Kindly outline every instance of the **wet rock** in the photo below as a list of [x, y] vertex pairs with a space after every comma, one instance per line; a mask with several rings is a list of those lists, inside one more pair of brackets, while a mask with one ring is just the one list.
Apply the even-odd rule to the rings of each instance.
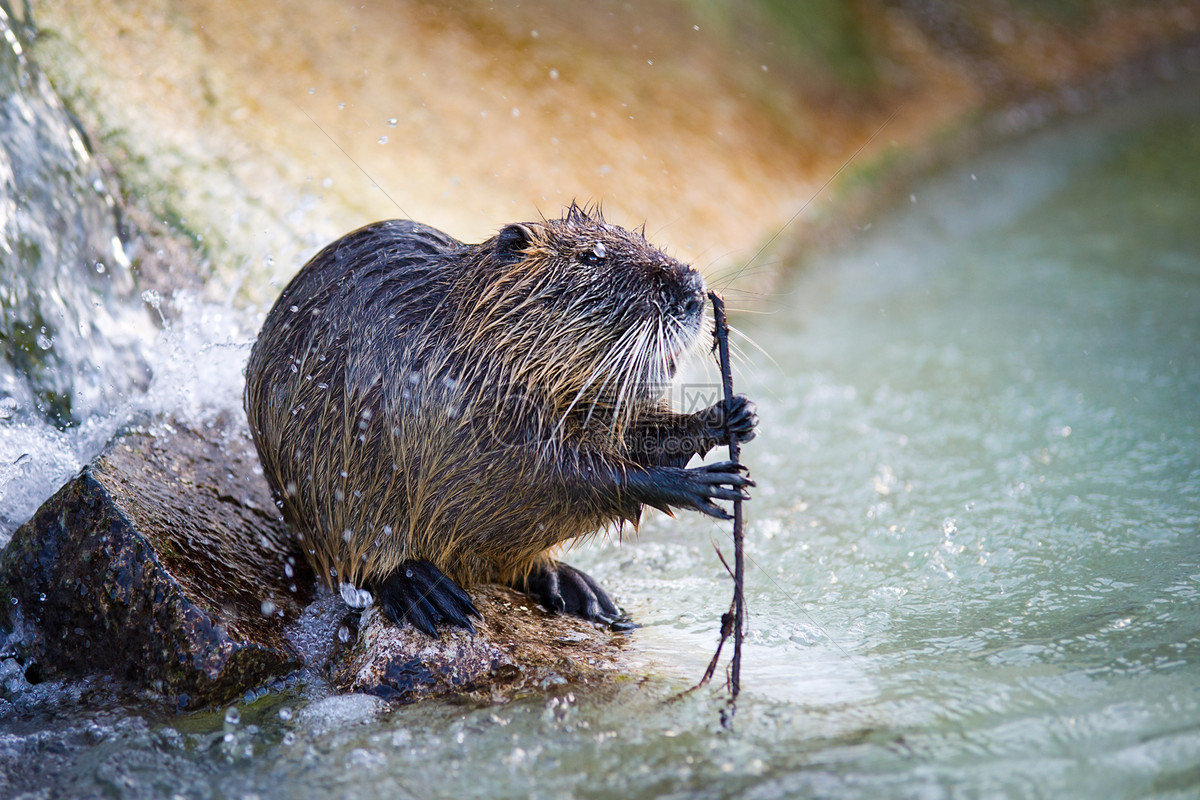
[[161, 423], [153, 429], [125, 434], [41, 507], [32, 519], [18, 529], [0, 559], [0, 625], [12, 632], [9, 645], [29, 675], [42, 679], [105, 673], [156, 691], [186, 709], [225, 701], [299, 667], [302, 661], [283, 635], [283, 626], [297, 618], [311, 594], [312, 577], [277, 516], [264, 480], [254, 472], [258, 462], [248, 437], [221, 424], [203, 430]]
[[475, 587], [470, 591], [482, 616], [475, 634], [446, 629], [436, 641], [409, 627], [397, 628], [370, 606], [361, 616], [330, 591], [313, 592], [314, 577], [277, 514], [245, 427], [222, 423], [203, 428], [161, 423], [120, 437], [18, 529], [0, 559], [0, 677], [16, 691], [29, 682], [94, 675], [111, 675], [139, 691], [149, 690], [188, 710], [223, 703], [301, 669], [300, 680], [330, 681], [338, 690], [363, 693], [399, 703], [450, 693], [489, 702], [557, 684], [597, 682], [617, 670], [622, 637], [578, 619], [549, 613], [524, 596], [503, 587]]
[[408, 626], [399, 628], [385, 619], [374, 604], [363, 613], [356, 641], [333, 676], [335, 684], [344, 691], [362, 692], [398, 702], [410, 702], [433, 696], [453, 694], [487, 702], [503, 702], [522, 692], [545, 689], [556, 684], [593, 684], [617, 674], [623, 637], [580, 619], [551, 613], [521, 594], [501, 586], [479, 586], [471, 589], [472, 598], [483, 619], [474, 621], [476, 634], [460, 629], [442, 629], [437, 641]]

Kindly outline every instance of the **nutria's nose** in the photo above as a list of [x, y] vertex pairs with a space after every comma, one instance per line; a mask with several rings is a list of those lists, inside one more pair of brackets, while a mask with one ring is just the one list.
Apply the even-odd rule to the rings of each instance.
[[703, 313], [705, 302], [705, 290], [703, 278], [697, 271], [686, 266], [682, 282], [686, 298], [683, 305], [685, 313], [689, 316], [698, 316]]

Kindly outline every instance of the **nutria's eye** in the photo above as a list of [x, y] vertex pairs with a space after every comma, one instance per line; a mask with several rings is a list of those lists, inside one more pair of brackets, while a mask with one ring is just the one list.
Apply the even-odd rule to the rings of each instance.
[[684, 305], [684, 312], [687, 317], [698, 317], [703, 313], [704, 307], [704, 301], [702, 297], [694, 295], [687, 299]]
[[582, 253], [577, 257], [581, 262], [590, 266], [597, 266], [602, 262], [606, 255], [606, 249], [602, 242], [596, 242], [591, 250]]

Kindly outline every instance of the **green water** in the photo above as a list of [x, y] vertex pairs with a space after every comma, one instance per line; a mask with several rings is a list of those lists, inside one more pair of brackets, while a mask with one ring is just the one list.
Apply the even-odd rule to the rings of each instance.
[[80, 714], [69, 691], [44, 689], [32, 712], [0, 719], [0, 764], [12, 793], [53, 786], [49, 796], [225, 798], [358, 797], [929, 797], [1198, 797], [1200, 791], [1200, 95], [1195, 84], [1165, 89], [1004, 145], [912, 187], [909, 202], [876, 220], [842, 252], [803, 265], [760, 314], [736, 322], [771, 358], [749, 348], [739, 387], [759, 401], [763, 433], [744, 450], [759, 486], [747, 513], [749, 633], [735, 731], [721, 731], [719, 688], [666, 702], [702, 674], [731, 591], [711, 544], [730, 552], [725, 527], [693, 517], [648, 520], [638, 540], [589, 546], [570, 558], [604, 582], [644, 626], [631, 637], [632, 654], [660, 677], [585, 694], [559, 688], [506, 706], [477, 708], [435, 703], [389, 711], [368, 698], [324, 698], [318, 686], [240, 707], [236, 725], [217, 714], [161, 719], [123, 708]]

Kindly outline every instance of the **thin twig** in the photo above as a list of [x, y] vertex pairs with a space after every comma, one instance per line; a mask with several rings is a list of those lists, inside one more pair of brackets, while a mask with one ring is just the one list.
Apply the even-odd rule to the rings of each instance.
[[[734, 593], [732, 605], [734, 647], [730, 667], [729, 679], [730, 697], [726, 713], [722, 713], [722, 721], [726, 728], [731, 727], [740, 688], [740, 668], [745, 625], [743, 504], [741, 498], [733, 499], [734, 579]], [[723, 391], [726, 407], [731, 407], [734, 400], [728, 338], [728, 327], [723, 299], [718, 292], [710, 292], [709, 296], [713, 306], [715, 319], [714, 338], [721, 368]], [[740, 448], [736, 434], [728, 429], [729, 460], [736, 464], [740, 463]], [[706, 679], [710, 675], [727, 635], [725, 617], [723, 617], [721, 641]]]
[[[735, 604], [731, 602], [730, 610], [721, 616], [720, 637], [717, 648], [701, 680], [684, 694], [688, 693], [704, 686], [710, 681], [717, 667], [724, 644], [733, 632], [733, 627], [735, 616]], [[734, 571], [729, 566], [719, 548], [714, 544], [714, 548], [722, 564], [731, 577], [734, 577]]]

